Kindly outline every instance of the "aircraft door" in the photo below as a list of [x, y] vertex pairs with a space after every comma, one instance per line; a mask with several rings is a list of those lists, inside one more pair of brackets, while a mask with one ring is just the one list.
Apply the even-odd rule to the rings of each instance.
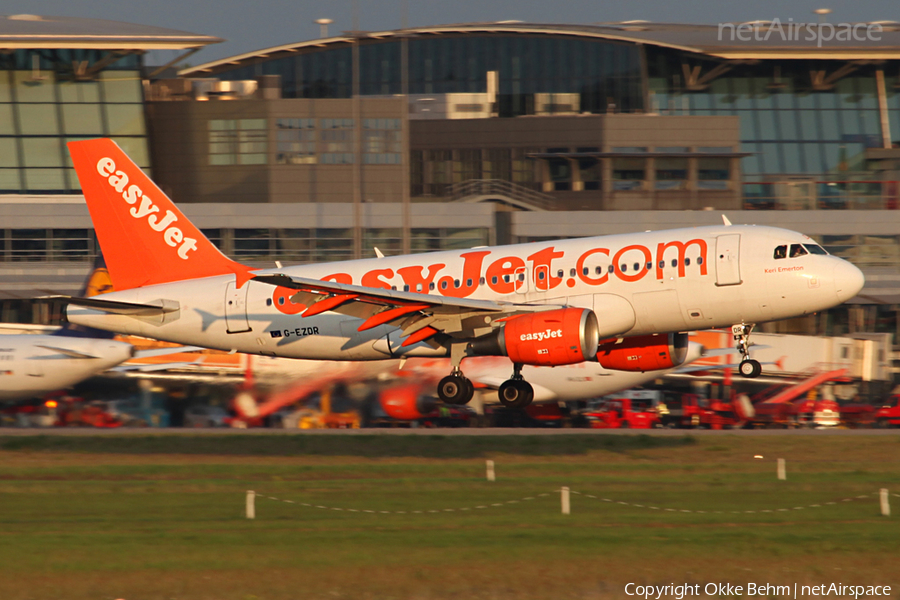
[[247, 296], [250, 285], [250, 282], [246, 282], [239, 290], [234, 282], [229, 282], [226, 287], [225, 304], [225, 311], [227, 331], [228, 334], [248, 332], [251, 331], [248, 320], [247, 311]]
[[737, 285], [742, 283], [740, 272], [740, 262], [739, 258], [740, 248], [740, 234], [721, 235], [716, 237], [716, 268], [717, 286]]
[[534, 284], [536, 292], [546, 292], [549, 290], [550, 282], [549, 265], [537, 265], [534, 270]]
[[516, 269], [514, 276], [515, 280], [514, 283], [516, 292], [520, 294], [527, 294], [530, 288], [528, 275], [529, 269], [525, 266]]

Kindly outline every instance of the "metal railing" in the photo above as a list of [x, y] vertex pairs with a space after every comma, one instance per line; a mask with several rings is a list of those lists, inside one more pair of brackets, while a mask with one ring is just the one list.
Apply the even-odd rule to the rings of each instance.
[[491, 196], [503, 197], [524, 208], [529, 208], [541, 210], [551, 210], [555, 203], [555, 199], [551, 195], [536, 191], [509, 181], [497, 179], [474, 179], [454, 184], [450, 187], [448, 195], [451, 201], [464, 202], [471, 202]]

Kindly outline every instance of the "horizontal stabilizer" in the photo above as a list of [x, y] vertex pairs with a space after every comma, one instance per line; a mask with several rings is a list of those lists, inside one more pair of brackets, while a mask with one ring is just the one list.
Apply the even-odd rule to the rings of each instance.
[[116, 373], [153, 373], [163, 371], [183, 369], [201, 365], [202, 357], [198, 357], [195, 361], [189, 361], [152, 364], [134, 364], [120, 365], [109, 370]]
[[177, 346], [175, 347], [155, 348], [143, 350], [139, 350], [135, 352], [133, 358], [137, 359], [144, 358], [163, 356], [180, 353], [193, 352], [204, 349], [197, 346]]
[[81, 352], [67, 348], [57, 347], [39, 344], [36, 346], [62, 354], [71, 358], [82, 359], [97, 359], [102, 357]]
[[178, 311], [179, 307], [176, 303], [164, 302], [158, 305], [104, 300], [96, 298], [78, 298], [66, 296], [48, 296], [37, 299], [44, 301], [54, 301], [69, 305], [77, 306], [101, 311], [112, 314], [144, 317], [159, 316]]

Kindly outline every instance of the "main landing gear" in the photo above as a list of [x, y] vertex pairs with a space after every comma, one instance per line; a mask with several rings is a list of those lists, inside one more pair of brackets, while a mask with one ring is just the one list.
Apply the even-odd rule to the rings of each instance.
[[438, 395], [446, 404], [463, 405], [468, 403], [472, 398], [474, 394], [474, 385], [469, 379], [465, 378], [459, 369], [455, 368], [451, 374], [440, 381], [438, 385]]
[[532, 386], [528, 382], [524, 380], [521, 374], [522, 364], [515, 363], [513, 377], [502, 384], [498, 391], [499, 400], [502, 405], [509, 408], [524, 408], [531, 404], [534, 397], [534, 391]]
[[760, 363], [756, 360], [750, 358], [749, 349], [750, 345], [749, 338], [754, 325], [741, 324], [732, 326], [733, 339], [737, 342], [736, 349], [742, 354], [742, 360], [739, 366], [739, 370], [742, 376], [746, 378], [756, 378], [761, 374], [762, 368]]
[[[471, 381], [464, 376], [460, 368], [461, 361], [465, 354], [465, 346], [461, 345], [452, 345], [450, 349], [452, 370], [451, 374], [440, 380], [437, 391], [441, 400], [448, 404], [459, 405], [465, 405], [471, 400], [474, 394], [474, 386]], [[530, 405], [534, 397], [534, 389], [521, 375], [522, 364], [515, 363], [513, 376], [500, 386], [498, 394], [500, 403], [505, 407], [520, 409]]]

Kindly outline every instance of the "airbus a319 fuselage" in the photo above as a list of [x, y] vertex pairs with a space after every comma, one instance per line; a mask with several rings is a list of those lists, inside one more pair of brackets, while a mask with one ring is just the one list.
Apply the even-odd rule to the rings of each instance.
[[[834, 256], [808, 253], [792, 258], [774, 259], [775, 248], [816, 244], [803, 234], [775, 228], [750, 226], [722, 226], [672, 230], [373, 259], [260, 270], [254, 274], [275, 273], [370, 287], [403, 290], [438, 296], [504, 301], [519, 304], [547, 304], [589, 308], [597, 313], [601, 338], [684, 331], [776, 320], [824, 310], [844, 301], [859, 292], [861, 277], [856, 267]], [[274, 356], [315, 359], [377, 360], [402, 356], [444, 356], [448, 350], [420, 343], [405, 347], [398, 326], [383, 325], [359, 333], [360, 318], [329, 312], [307, 317], [301, 315], [308, 306], [291, 300], [295, 290], [251, 281], [237, 289], [233, 273], [228, 275], [148, 286], [99, 296], [104, 299], [145, 304], [166, 300], [179, 303], [177, 314], [142, 319], [70, 307], [68, 314], [70, 322], [186, 344]]]
[[[863, 274], [850, 263], [828, 254], [807, 236], [779, 228], [724, 225], [565, 240], [261, 270], [241, 265], [224, 257], [124, 153], [110, 140], [72, 141], [69, 146], [116, 292], [100, 296], [92, 303], [73, 301], [67, 312], [70, 321], [103, 329], [212, 348], [294, 358], [345, 360], [375, 360], [407, 356], [450, 356], [453, 371], [439, 386], [439, 395], [447, 401], [467, 401], [473, 389], [460, 370], [462, 359], [474, 355], [506, 355], [514, 362], [514, 374], [499, 393], [511, 403], [527, 404], [534, 393], [521, 377], [521, 365], [561, 366], [596, 359], [609, 369], [644, 371], [669, 368], [683, 359], [687, 337], [673, 338], [677, 332], [782, 319], [830, 308], [856, 295], [863, 286]], [[747, 360], [746, 328], [741, 328], [741, 344]], [[756, 375], [760, 365], [745, 360]]]

